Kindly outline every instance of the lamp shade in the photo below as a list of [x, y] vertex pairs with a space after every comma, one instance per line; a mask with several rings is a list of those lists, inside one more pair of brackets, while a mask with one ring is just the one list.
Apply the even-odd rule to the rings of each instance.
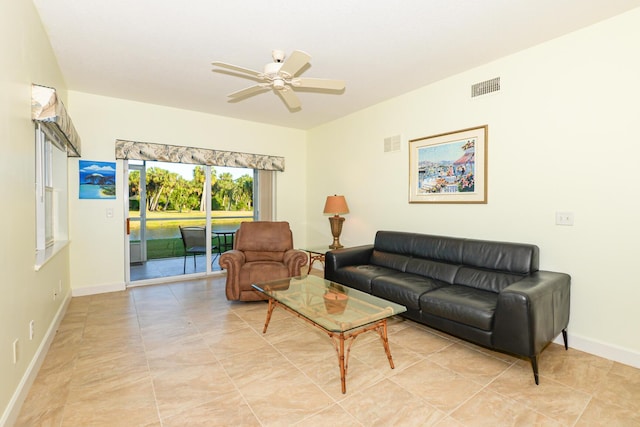
[[349, 213], [349, 210], [346, 201], [345, 197], [341, 195], [336, 195], [332, 196], [328, 196], [324, 208], [324, 214], [332, 214], [336, 215]]

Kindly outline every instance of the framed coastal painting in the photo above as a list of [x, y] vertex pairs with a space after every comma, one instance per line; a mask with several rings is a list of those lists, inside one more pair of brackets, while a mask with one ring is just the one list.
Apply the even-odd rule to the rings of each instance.
[[101, 162], [95, 161], [79, 160], [79, 199], [116, 199], [116, 162]]
[[410, 140], [409, 145], [409, 203], [472, 203], [487, 204], [487, 159], [488, 125], [476, 127]]

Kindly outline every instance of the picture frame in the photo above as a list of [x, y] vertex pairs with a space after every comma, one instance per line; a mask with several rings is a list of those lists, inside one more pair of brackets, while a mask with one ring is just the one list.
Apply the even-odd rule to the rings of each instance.
[[79, 160], [79, 199], [116, 199], [116, 162], [106, 162], [83, 160]]
[[488, 134], [488, 125], [475, 127], [409, 140], [409, 203], [470, 203], [487, 204]]

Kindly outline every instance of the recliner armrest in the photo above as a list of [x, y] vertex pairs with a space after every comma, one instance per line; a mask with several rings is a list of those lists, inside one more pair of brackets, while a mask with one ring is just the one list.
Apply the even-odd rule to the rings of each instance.
[[225, 288], [227, 299], [231, 300], [235, 300], [239, 299], [240, 293], [240, 271], [242, 267], [246, 262], [246, 258], [244, 253], [238, 250], [231, 250], [222, 254], [219, 259], [219, 263], [220, 267], [227, 270], [227, 284]]
[[494, 318], [493, 337], [493, 345], [501, 350], [531, 357], [536, 355], [550, 342], [568, 326], [570, 309], [570, 276], [564, 273], [545, 271], [539, 271], [510, 285], [500, 292]]
[[308, 258], [307, 253], [301, 250], [293, 249], [285, 251], [283, 261], [287, 267], [290, 276], [299, 276], [302, 267], [307, 264]]
[[219, 265], [223, 268], [227, 270], [232, 270], [239, 269], [246, 261], [245, 255], [242, 251], [236, 250], [231, 250], [223, 253], [220, 257], [219, 261]]

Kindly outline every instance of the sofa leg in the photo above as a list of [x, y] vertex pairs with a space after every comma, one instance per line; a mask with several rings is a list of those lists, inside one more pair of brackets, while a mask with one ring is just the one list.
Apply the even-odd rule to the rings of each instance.
[[564, 342], [565, 350], [568, 350], [568, 338], [566, 329], [563, 329], [562, 332], [562, 334]]
[[538, 365], [537, 362], [537, 356], [531, 356], [530, 359], [534, 375], [534, 377], [536, 385], [539, 385]]

